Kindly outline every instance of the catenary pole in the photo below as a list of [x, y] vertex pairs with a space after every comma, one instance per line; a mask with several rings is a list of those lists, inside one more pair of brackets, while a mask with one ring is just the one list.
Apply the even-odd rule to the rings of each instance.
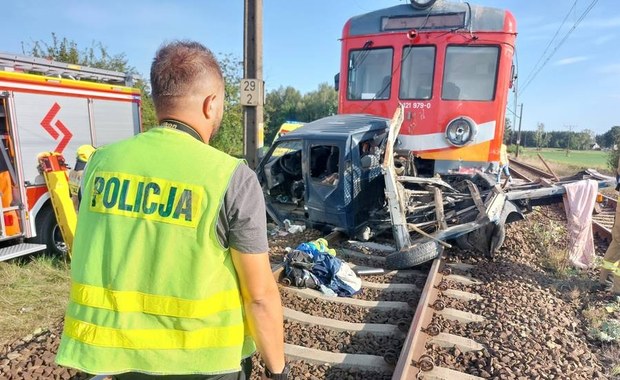
[[[263, 53], [263, 48], [262, 44], [263, 36], [263, 0], [244, 0], [244, 79], [256, 79], [255, 83], [259, 83], [260, 95], [257, 104], [243, 106], [244, 134], [244, 156], [251, 168], [255, 169], [258, 163], [259, 153], [263, 145], [263, 103], [262, 99], [263, 65], [262, 59]], [[242, 81], [242, 86], [248, 82]]]
[[521, 139], [521, 127], [522, 117], [523, 107], [523, 103], [521, 103], [520, 106], [519, 118], [518, 133], [517, 141], [516, 154], [516, 158], [518, 158], [519, 154], [519, 147]]

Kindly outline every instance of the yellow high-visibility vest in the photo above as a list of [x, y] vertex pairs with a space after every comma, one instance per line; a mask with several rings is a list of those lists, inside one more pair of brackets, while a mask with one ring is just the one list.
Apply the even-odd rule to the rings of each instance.
[[71, 271], [72, 286], [62, 339], [57, 356], [57, 363], [93, 374], [112, 374], [135, 371], [157, 374], [216, 374], [240, 371], [240, 361], [256, 350], [245, 323], [238, 280], [229, 250], [220, 244], [216, 230], [218, 215], [230, 180], [240, 161], [198, 141], [186, 133], [168, 128], [154, 128], [133, 138], [97, 149], [85, 170], [83, 196], [80, 206]]

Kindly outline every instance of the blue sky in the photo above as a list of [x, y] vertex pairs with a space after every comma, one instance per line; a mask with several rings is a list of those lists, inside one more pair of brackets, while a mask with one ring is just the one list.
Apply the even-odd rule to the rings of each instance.
[[[544, 122], [547, 130], [567, 130], [569, 125], [576, 131], [590, 129], [599, 134], [620, 123], [620, 9], [616, 0], [565, 0], [541, 1], [507, 0], [475, 0], [471, 3], [510, 9], [516, 18], [518, 27], [517, 50], [520, 85], [523, 89], [517, 100], [524, 104], [522, 130], [534, 130], [538, 122]], [[77, 42], [80, 47], [90, 46], [93, 41], [104, 43], [112, 54], [125, 53], [130, 63], [147, 77], [153, 53], [163, 41], [184, 38], [200, 41], [219, 54], [231, 54], [240, 59], [243, 52], [243, 0], [118, 0], [96, 1], [56, 0], [52, 2], [21, 0], [7, 3], [3, 8], [3, 36], [0, 43], [0, 52], [21, 53], [22, 42], [28, 45], [37, 40], [49, 41], [52, 32]], [[333, 75], [339, 70], [340, 50], [339, 38], [345, 21], [352, 16], [389, 6], [403, 4], [404, 0], [264, 0], [264, 76], [267, 91], [283, 86], [292, 85], [303, 93], [317, 89], [320, 82], [333, 83]], [[527, 87], [523, 87], [556, 31], [559, 35], [548, 51], [552, 51], [593, 1], [596, 5], [549, 60]], [[512, 97], [508, 108], [515, 110]], [[568, 13], [564, 27], [560, 27]]]

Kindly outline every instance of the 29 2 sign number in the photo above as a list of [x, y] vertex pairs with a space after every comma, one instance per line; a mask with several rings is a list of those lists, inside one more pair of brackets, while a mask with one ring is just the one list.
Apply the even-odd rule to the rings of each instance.
[[241, 104], [245, 106], [255, 106], [259, 105], [260, 97], [260, 85], [259, 80], [255, 79], [241, 79]]

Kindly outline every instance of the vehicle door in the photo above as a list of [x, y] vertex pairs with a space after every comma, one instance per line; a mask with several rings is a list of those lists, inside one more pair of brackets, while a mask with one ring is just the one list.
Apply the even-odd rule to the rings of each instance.
[[308, 159], [303, 161], [306, 166], [304, 173], [304, 181], [307, 187], [306, 192], [306, 203], [309, 221], [313, 223], [326, 224], [337, 227], [348, 228], [346, 214], [346, 208], [352, 198], [352, 190], [344, 169], [346, 149], [345, 140], [307, 140], [304, 149]]

